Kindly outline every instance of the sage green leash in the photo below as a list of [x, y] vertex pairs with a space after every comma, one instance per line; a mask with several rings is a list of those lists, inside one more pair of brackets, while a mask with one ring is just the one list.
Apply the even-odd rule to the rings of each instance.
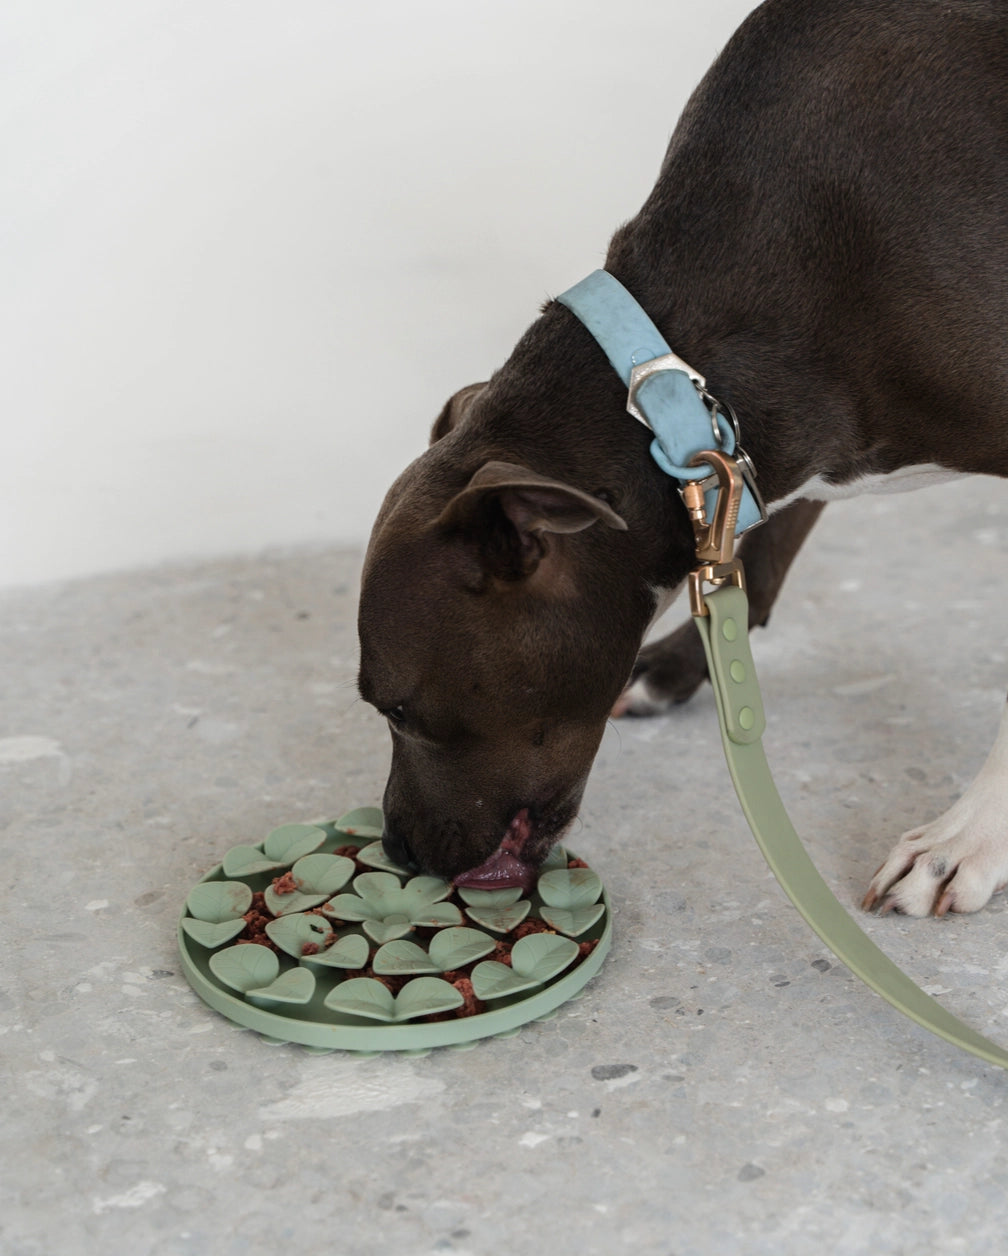
[[[691, 608], [702, 637], [717, 700], [724, 747], [735, 788], [752, 831], [776, 878], [806, 921], [843, 963], [880, 995], [924, 1027], [992, 1063], [1008, 1068], [1008, 1053], [964, 1025], [916, 986], [858, 927], [820, 877], [793, 828], [777, 792], [760, 741], [764, 726], [762, 703], [748, 644], [748, 607], [741, 564], [733, 557], [734, 537], [766, 517], [751, 463], [738, 446], [738, 425], [730, 406], [722, 406], [707, 392], [704, 378], [675, 354], [641, 306], [616, 278], [602, 269], [557, 298], [588, 328], [629, 390], [626, 409], [653, 432], [652, 457], [677, 483], [694, 528], [698, 566], [689, 579]], [[692, 455], [712, 435], [718, 447]], [[705, 595], [704, 585], [713, 585], [716, 591]]]
[[[1008, 1053], [967, 1027], [923, 992], [865, 935], [822, 880], [796, 834], [775, 787], [760, 741], [764, 727], [763, 708], [748, 643], [748, 608], [742, 569], [733, 553], [735, 537], [767, 516], [754, 481], [755, 469], [739, 447], [740, 434], [730, 406], [722, 406], [706, 391], [706, 379], [674, 353], [646, 312], [616, 278], [603, 270], [592, 274], [558, 298], [590, 331], [629, 390], [626, 410], [654, 433], [650, 455], [677, 483], [695, 532], [697, 565], [689, 580], [691, 608], [702, 638], [715, 691], [725, 752], [736, 791], [754, 836], [777, 879], [804, 919], [841, 961], [874, 990], [919, 1024], [987, 1061], [1008, 1068]], [[712, 435], [717, 447], [696, 453]]]
[[703, 597], [704, 613], [694, 614], [708, 660], [728, 766], [741, 806], [759, 847], [782, 888], [813, 931], [852, 972], [901, 1012], [932, 1032], [988, 1062], [1008, 1069], [1008, 1053], [955, 1017], [922, 990], [862, 931], [821, 878], [789, 819], [772, 778], [761, 741], [765, 725], [762, 701], [748, 641], [748, 601], [744, 588], [725, 583]]

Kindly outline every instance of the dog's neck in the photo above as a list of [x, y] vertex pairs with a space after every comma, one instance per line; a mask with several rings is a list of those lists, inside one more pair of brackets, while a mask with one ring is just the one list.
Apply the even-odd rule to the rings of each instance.
[[[567, 308], [552, 302], [522, 338], [506, 363], [494, 377], [453, 444], [452, 459], [460, 477], [469, 476], [496, 441], [538, 472], [561, 479], [589, 493], [606, 492], [642, 543], [642, 571], [649, 582], [665, 586], [679, 582], [691, 560], [693, 535], [675, 481], [658, 468], [650, 454], [652, 434], [626, 412], [627, 389], [592, 335]], [[798, 405], [801, 389], [794, 385], [793, 396], [780, 396], [788, 375], [786, 365], [748, 343], [743, 350], [704, 337], [716, 372], [716, 392], [707, 362], [692, 360], [707, 375], [710, 391], [737, 407], [742, 425], [742, 444], [756, 465], [759, 489], [768, 503], [791, 494], [816, 475], [827, 476], [832, 466], [810, 428], [808, 405]], [[764, 372], [777, 382], [765, 409], [758, 409], [759, 379]], [[472, 444], [474, 466], [464, 458], [465, 445]], [[828, 423], [820, 408], [811, 418]]]

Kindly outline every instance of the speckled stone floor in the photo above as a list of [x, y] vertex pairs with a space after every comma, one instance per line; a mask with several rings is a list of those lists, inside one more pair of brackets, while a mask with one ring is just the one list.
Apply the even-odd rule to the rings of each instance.
[[[932, 1038], [899, 1016], [832, 960], [783, 898], [753, 845], [726, 779], [709, 691], [667, 718], [615, 724], [606, 736], [572, 846], [601, 873], [615, 907], [615, 948], [584, 997], [513, 1037], [419, 1058], [315, 1055], [236, 1029], [193, 996], [179, 970], [174, 929], [186, 892], [228, 847], [291, 820], [328, 816], [379, 799], [388, 755], [383, 724], [354, 697], [356, 554], [310, 551], [177, 566], [1, 595], [0, 816], [7, 866], [0, 996], [3, 1104], [0, 1251], [9, 1256], [106, 1252], [179, 1256], [335, 1251], [345, 1255], [553, 1251], [558, 1256], [765, 1254], [1000, 1250], [1008, 1214], [1007, 1076]], [[796, 567], [771, 627], [754, 644], [770, 722], [765, 744], [787, 805], [826, 878], [852, 910], [892, 840], [915, 820], [939, 813], [967, 784], [994, 739], [1008, 676], [1003, 630], [1008, 594], [1008, 496], [998, 482], [978, 482], [832, 506]], [[1008, 1043], [1008, 969], [1002, 896], [978, 916], [939, 921], [863, 918], [871, 935], [930, 991], [981, 1030]]]

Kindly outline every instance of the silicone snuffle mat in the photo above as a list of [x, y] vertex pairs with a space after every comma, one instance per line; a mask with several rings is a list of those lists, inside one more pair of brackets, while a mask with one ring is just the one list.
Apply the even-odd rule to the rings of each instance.
[[273, 831], [259, 846], [235, 845], [188, 895], [179, 923], [178, 936], [184, 971], [198, 996], [227, 1018], [276, 1042], [296, 1042], [318, 1050], [425, 1050], [510, 1033], [531, 1020], [542, 1018], [579, 993], [600, 968], [610, 945], [611, 921], [607, 897], [596, 873], [557, 847], [540, 870], [535, 891], [457, 889], [439, 878], [414, 875], [389, 861], [381, 844], [382, 816], [378, 808], [360, 808], [326, 824], [289, 824]]

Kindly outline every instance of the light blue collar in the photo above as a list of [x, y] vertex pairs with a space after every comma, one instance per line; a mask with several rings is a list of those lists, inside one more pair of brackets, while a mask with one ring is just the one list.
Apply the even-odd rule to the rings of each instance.
[[[733, 413], [706, 393], [704, 378], [673, 353], [650, 318], [623, 285], [605, 270], [597, 270], [556, 299], [580, 319], [597, 341], [628, 389], [627, 411], [655, 433], [650, 454], [665, 473], [678, 480], [705, 479], [713, 473], [707, 464], [695, 468], [686, 465], [695, 454], [716, 447], [737, 459], [745, 481], [736, 530], [737, 536], [766, 519], [766, 510], [753, 481], [756, 472], [738, 444], [738, 426]], [[713, 517], [717, 486], [707, 489], [707, 517]]]

